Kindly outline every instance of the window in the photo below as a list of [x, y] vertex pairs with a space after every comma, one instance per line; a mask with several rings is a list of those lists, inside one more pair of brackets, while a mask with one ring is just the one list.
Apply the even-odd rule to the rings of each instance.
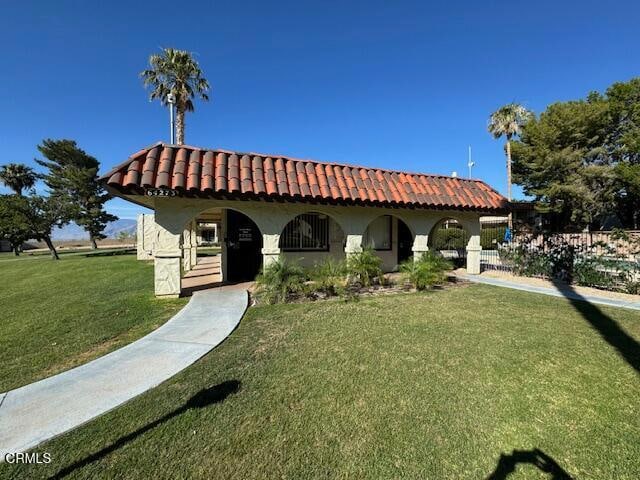
[[391, 239], [392, 217], [388, 215], [378, 217], [378, 218], [371, 222], [366, 231], [364, 237], [364, 246], [378, 250], [391, 250], [392, 246]]
[[280, 248], [284, 251], [329, 251], [329, 219], [326, 215], [315, 213], [301, 214], [287, 224], [281, 236], [280, 243]]

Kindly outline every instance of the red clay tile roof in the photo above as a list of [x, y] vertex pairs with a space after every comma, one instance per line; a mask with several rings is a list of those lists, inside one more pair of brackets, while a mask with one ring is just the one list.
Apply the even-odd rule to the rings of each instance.
[[145, 190], [152, 188], [178, 190], [181, 194], [214, 198], [260, 198], [297, 201], [309, 201], [350, 204], [472, 210], [493, 212], [507, 210], [508, 204], [506, 199], [482, 181], [434, 175], [418, 174], [290, 158], [282, 156], [203, 149], [184, 145], [179, 146], [157, 143], [134, 154], [126, 161], [100, 178], [111, 188], [125, 194], [144, 194]]

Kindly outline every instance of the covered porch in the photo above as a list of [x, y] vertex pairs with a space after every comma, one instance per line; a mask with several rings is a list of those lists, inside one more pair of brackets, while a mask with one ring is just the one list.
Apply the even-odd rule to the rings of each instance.
[[[482, 181], [415, 174], [252, 154], [204, 150], [185, 146], [155, 145], [136, 154], [104, 177], [110, 191], [123, 198], [152, 208], [156, 212], [139, 220], [139, 255], [155, 262], [155, 295], [174, 297], [183, 293], [204, 276], [223, 282], [237, 282], [253, 280], [261, 268], [283, 255], [308, 267], [328, 257], [341, 259], [371, 247], [382, 260], [385, 271], [395, 270], [399, 263], [429, 250], [433, 230], [445, 220], [454, 221], [466, 231], [468, 240], [465, 248], [467, 272], [471, 274], [480, 273], [480, 216], [506, 211], [506, 200]], [[200, 223], [216, 224], [221, 250], [217, 261], [198, 261], [198, 227]]]

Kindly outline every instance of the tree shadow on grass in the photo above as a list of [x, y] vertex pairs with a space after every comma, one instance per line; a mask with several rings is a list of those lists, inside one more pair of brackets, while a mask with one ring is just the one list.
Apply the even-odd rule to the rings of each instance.
[[182, 406], [160, 418], [119, 439], [110, 445], [93, 454], [66, 467], [50, 478], [51, 480], [64, 478], [76, 470], [99, 460], [161, 424], [191, 409], [205, 408], [211, 405], [223, 402], [230, 395], [236, 393], [240, 390], [241, 382], [237, 380], [230, 380], [200, 391], [193, 396]]
[[576, 291], [571, 285], [555, 280], [553, 283], [563, 296], [569, 300], [573, 306], [582, 316], [600, 335], [607, 343], [617, 350], [619, 354], [629, 365], [635, 369], [637, 373], [640, 373], [640, 344], [635, 339], [619, 326], [617, 322], [603, 312], [598, 307]]
[[542, 472], [549, 474], [548, 478], [551, 480], [573, 480], [571, 476], [551, 457], [547, 455], [542, 451], [536, 448], [532, 450], [515, 450], [509, 455], [501, 455], [494, 471], [485, 480], [505, 480], [510, 474], [514, 473], [518, 464], [529, 464], [534, 466]]

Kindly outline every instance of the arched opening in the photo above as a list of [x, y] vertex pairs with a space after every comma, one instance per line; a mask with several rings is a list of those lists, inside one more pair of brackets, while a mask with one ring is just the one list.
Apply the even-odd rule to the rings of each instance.
[[187, 295], [201, 289], [211, 288], [225, 282], [238, 282], [254, 280], [262, 265], [262, 256], [263, 236], [254, 221], [242, 212], [226, 208], [212, 208], [203, 211], [186, 223], [181, 239], [181, 245], [183, 256], [181, 285], [183, 294]]
[[456, 267], [461, 267], [465, 265], [467, 254], [467, 247], [470, 237], [467, 231], [458, 220], [451, 218], [444, 218], [434, 226], [429, 235], [429, 249], [438, 252], [444, 257], [452, 261]]
[[392, 271], [397, 270], [399, 264], [411, 257], [414, 238], [413, 234], [405, 222], [399, 218], [393, 215], [381, 215], [370, 222], [363, 236], [363, 247], [368, 248], [372, 248], [383, 261], [383, 270], [388, 271]]
[[225, 209], [224, 234], [225, 232], [223, 255], [226, 255], [226, 275], [225, 280], [230, 282], [253, 281], [261, 269], [262, 257], [263, 237], [256, 223], [246, 215], [236, 210]]
[[327, 258], [331, 257], [338, 260], [344, 258], [345, 235], [339, 224], [329, 215], [319, 212], [308, 212], [295, 216], [282, 230], [279, 241], [279, 248], [285, 257], [296, 261], [306, 268]]

